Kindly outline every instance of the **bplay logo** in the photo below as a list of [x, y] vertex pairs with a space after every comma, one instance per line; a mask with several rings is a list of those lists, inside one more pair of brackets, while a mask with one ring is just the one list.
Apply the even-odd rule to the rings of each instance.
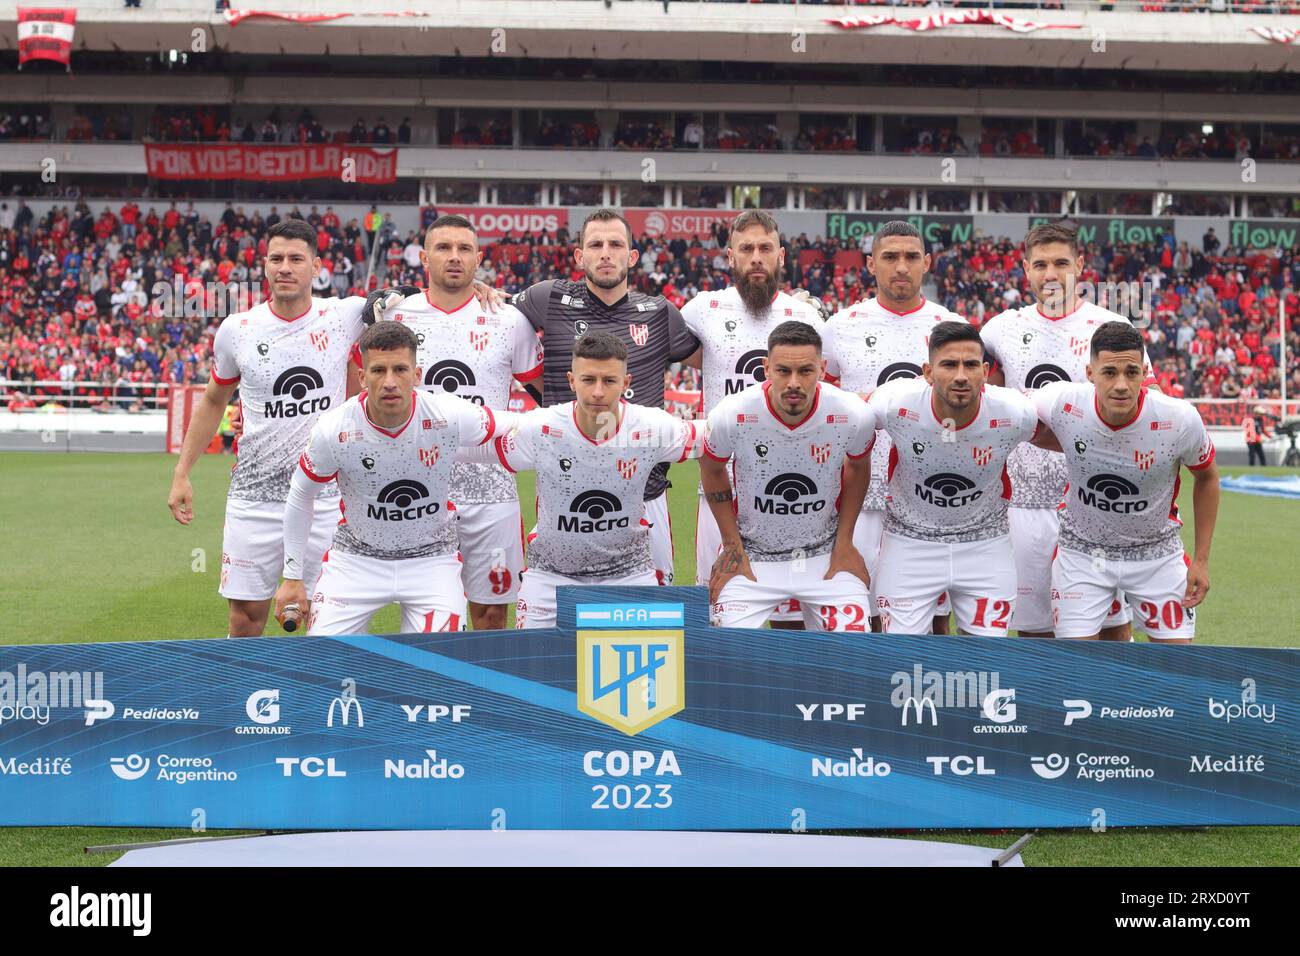
[[1207, 701], [1209, 717], [1230, 723], [1234, 720], [1258, 720], [1269, 725], [1276, 720], [1276, 704], [1263, 704], [1256, 701], [1236, 703], [1226, 700], [1216, 700], [1210, 697]]

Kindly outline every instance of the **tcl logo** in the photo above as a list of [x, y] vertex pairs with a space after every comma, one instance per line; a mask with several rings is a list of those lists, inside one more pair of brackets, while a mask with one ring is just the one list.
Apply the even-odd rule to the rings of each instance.
[[996, 771], [992, 768], [985, 766], [985, 760], [983, 756], [973, 758], [965, 755], [956, 756], [929, 756], [924, 759], [932, 765], [934, 775], [943, 775], [946, 767], [953, 775], [964, 776], [973, 774], [978, 775], [995, 775]]
[[347, 772], [336, 766], [335, 758], [322, 758], [313, 756], [304, 758], [292, 757], [286, 757], [276, 758], [276, 763], [281, 764], [283, 777], [291, 777], [295, 775], [312, 778], [324, 777], [347, 777]]

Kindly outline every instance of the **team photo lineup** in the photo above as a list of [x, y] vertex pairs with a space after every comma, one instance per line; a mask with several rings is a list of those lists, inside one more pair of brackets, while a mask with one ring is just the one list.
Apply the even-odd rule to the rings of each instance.
[[[237, 398], [238, 451], [226, 502], [220, 592], [229, 603], [229, 637], [260, 636], [273, 620], [312, 636], [365, 633], [378, 610], [398, 604], [404, 633], [500, 629], [555, 627], [557, 586], [695, 584], [707, 587], [714, 625], [874, 633], [1020, 636], [1189, 643], [1211, 583], [1210, 553], [1220, 496], [1214, 445], [1196, 407], [1158, 388], [1140, 329], [1080, 294], [1085, 261], [1076, 228], [1056, 221], [1033, 226], [1024, 238], [1022, 268], [1033, 299], [974, 325], [921, 294], [933, 258], [918, 228], [901, 218], [877, 227], [866, 261], [876, 293], [823, 318], [819, 301], [785, 281], [786, 253], [777, 219], [760, 209], [741, 212], [721, 235], [731, 284], [696, 294], [681, 307], [628, 286], [639, 256], [630, 224], [618, 211], [597, 209], [576, 230], [572, 258], [584, 278], [543, 280], [510, 297], [474, 279], [484, 254], [471, 220], [451, 213], [430, 221], [418, 256], [428, 284], [375, 290], [368, 297], [314, 298], [311, 282], [320, 269], [316, 228], [303, 220], [281, 219], [266, 232], [266, 301], [222, 320], [212, 344], [211, 378], [191, 416], [167, 502], [180, 525], [219, 502], [195, 501], [188, 475]], [[673, 464], [699, 459], [695, 582], [674, 582], [674, 547], [666, 493]], [[665, 372], [680, 365], [700, 370], [704, 414], [690, 421], [665, 412]], [[536, 473], [537, 525], [524, 528], [514, 474]], [[1194, 549], [1184, 551], [1177, 494], [1184, 478], [1192, 482]], [[527, 388], [536, 408], [511, 412], [512, 381]]]

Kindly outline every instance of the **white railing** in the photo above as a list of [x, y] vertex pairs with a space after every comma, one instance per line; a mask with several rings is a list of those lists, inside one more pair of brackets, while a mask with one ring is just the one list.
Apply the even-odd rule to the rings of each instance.
[[[48, 414], [63, 411], [87, 411], [153, 413], [165, 413], [171, 388], [180, 387], [168, 382], [120, 382], [43, 380], [33, 381], [0, 379], [0, 407], [8, 411], [14, 392], [20, 393], [34, 405], [30, 408], [14, 409], [15, 414]], [[93, 393], [78, 394], [79, 389], [94, 390]]]

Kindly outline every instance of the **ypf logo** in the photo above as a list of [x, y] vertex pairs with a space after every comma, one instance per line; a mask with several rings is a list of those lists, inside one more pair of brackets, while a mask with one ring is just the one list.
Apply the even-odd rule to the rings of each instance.
[[264, 418], [292, 418], [327, 410], [332, 402], [330, 396], [324, 395], [308, 399], [308, 394], [324, 388], [324, 382], [320, 373], [313, 368], [306, 366], [295, 366], [281, 373], [273, 384], [272, 394], [279, 397], [264, 403]]
[[1054, 382], [1067, 382], [1071, 381], [1069, 374], [1059, 366], [1047, 362], [1033, 367], [1026, 375], [1024, 388], [1029, 389], [1038, 389]]
[[[565, 532], [588, 533], [609, 531], [615, 529], [628, 528], [630, 517], [621, 514], [623, 507], [619, 498], [605, 490], [588, 490], [577, 495], [570, 504], [567, 514], [559, 514], [558, 519], [558, 530]], [[606, 517], [612, 515], [620, 515], [616, 517]]]
[[683, 659], [684, 638], [681, 632], [624, 632], [606, 633], [579, 631], [577, 645], [578, 711], [631, 736], [679, 712], [684, 708], [685, 687]]
[[815, 513], [822, 510], [827, 502], [822, 498], [807, 500], [818, 494], [817, 486], [809, 477], [797, 473], [783, 473], [770, 479], [764, 488], [763, 496], [755, 496], [754, 505], [760, 514], [791, 515]]
[[762, 364], [767, 352], [763, 350], [752, 350], [745, 353], [738, 358], [735, 367], [735, 379], [724, 380], [724, 394], [728, 395], [744, 391], [751, 383], [761, 383], [766, 380], [766, 374]]
[[439, 504], [435, 501], [428, 501], [429, 492], [426, 486], [420, 482], [410, 479], [401, 479], [384, 486], [377, 495], [377, 504], [367, 504], [367, 517], [382, 521], [407, 521], [435, 515], [439, 510]]
[[431, 367], [425, 375], [424, 384], [447, 393], [455, 393], [462, 389], [475, 386], [476, 380], [472, 370], [468, 365], [460, 361], [448, 359], [438, 362]]
[[896, 380], [918, 378], [921, 374], [921, 368], [917, 364], [906, 362], [898, 362], [887, 366], [880, 372], [877, 382], [877, 386], [883, 385], [888, 382]]
[[1104, 512], [1128, 514], [1143, 512], [1148, 506], [1150, 502], [1136, 497], [1141, 490], [1132, 482], [1121, 476], [1106, 474], [1098, 474], [1088, 479], [1086, 483], [1078, 487], [1078, 497], [1081, 502]]
[[961, 507], [982, 497], [982, 491], [976, 488], [976, 484], [965, 476], [954, 473], [938, 473], [927, 477], [922, 483], [915, 484], [914, 492], [921, 500], [942, 508]]

